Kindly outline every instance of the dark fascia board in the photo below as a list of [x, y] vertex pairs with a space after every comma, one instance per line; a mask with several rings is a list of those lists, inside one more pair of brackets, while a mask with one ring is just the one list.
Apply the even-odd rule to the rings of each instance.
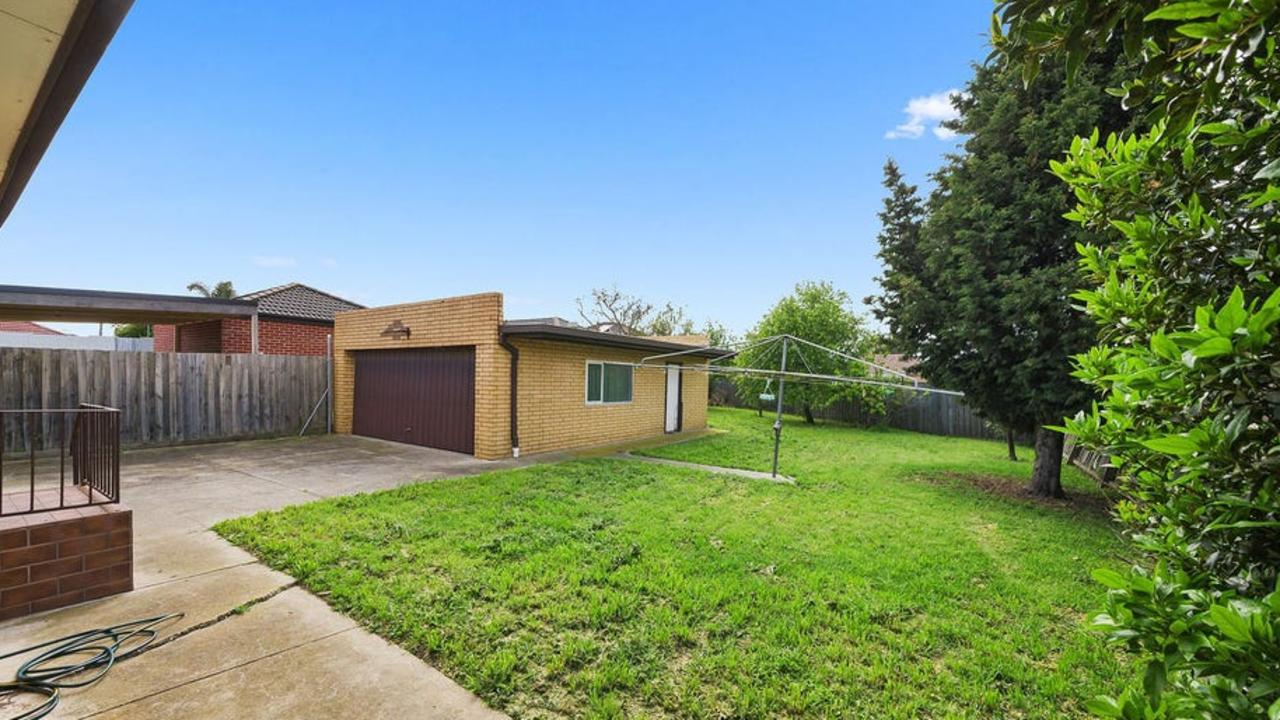
[[580, 328], [538, 323], [511, 322], [502, 324], [501, 333], [504, 338], [517, 338], [540, 339], [579, 343], [626, 349], [648, 351], [656, 355], [665, 353], [682, 352], [688, 357], [716, 358], [729, 354], [730, 351], [717, 348], [694, 346], [639, 337], [600, 332]]
[[18, 320], [53, 320], [71, 322], [95, 322], [164, 324], [237, 317], [251, 317], [258, 311], [255, 301], [110, 291], [0, 285], [0, 318]]
[[52, 61], [14, 147], [8, 170], [0, 180], [0, 227], [5, 222], [59, 128], [132, 5], [134, 0], [80, 0]]
[[332, 320], [328, 320], [317, 318], [309, 318], [290, 315], [274, 314], [259, 312], [259, 316], [260, 320], [270, 320], [275, 322], [299, 324], [326, 326], [332, 327], [336, 323]]
[[270, 321], [280, 323], [317, 326], [333, 327], [335, 323], [333, 321], [284, 315], [278, 315], [259, 312], [258, 315], [260, 321]]

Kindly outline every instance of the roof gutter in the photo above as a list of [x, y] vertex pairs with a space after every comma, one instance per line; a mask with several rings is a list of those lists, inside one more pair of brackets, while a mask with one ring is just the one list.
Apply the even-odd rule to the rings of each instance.
[[509, 414], [510, 422], [510, 439], [513, 458], [519, 458], [520, 446], [518, 434], [518, 375], [519, 349], [507, 339], [505, 335], [500, 335], [499, 344], [511, 355], [509, 384], [510, 406]]
[[516, 321], [503, 323], [500, 334], [504, 337], [520, 337], [587, 344], [653, 353], [677, 353], [694, 357], [717, 358], [730, 353], [726, 350], [709, 347], [703, 347], [642, 337], [621, 335], [578, 328], [565, 327], [543, 323], [528, 323]]

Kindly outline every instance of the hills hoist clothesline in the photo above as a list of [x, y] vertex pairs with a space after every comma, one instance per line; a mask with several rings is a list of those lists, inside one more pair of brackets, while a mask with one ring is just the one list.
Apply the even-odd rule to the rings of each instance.
[[[681, 366], [681, 371], [698, 371], [716, 375], [760, 378], [766, 380], [766, 391], [762, 396], [776, 402], [776, 417], [773, 425], [774, 437], [772, 476], [777, 478], [786, 381], [860, 384], [921, 393], [939, 394], [963, 397], [963, 392], [925, 386], [907, 374], [790, 334], [781, 334], [764, 338], [731, 344], [726, 353], [701, 365]], [[898, 379], [890, 380], [856, 375], [841, 375], [814, 372], [803, 355], [802, 348], [814, 350], [862, 365], [873, 373]], [[738, 357], [748, 351], [766, 352], [780, 346], [780, 362], [777, 368], [768, 368], [718, 364]], [[667, 370], [668, 366], [664, 361], [690, 354], [705, 352], [707, 347], [692, 347], [688, 349], [644, 357], [635, 367]], [[805, 372], [788, 368], [788, 353], [792, 351], [805, 367]], [[777, 392], [775, 397], [767, 390], [776, 380]]]

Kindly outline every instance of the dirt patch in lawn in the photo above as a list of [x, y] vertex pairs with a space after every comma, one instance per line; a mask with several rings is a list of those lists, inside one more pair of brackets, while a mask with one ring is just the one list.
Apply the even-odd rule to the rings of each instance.
[[953, 472], [945, 472], [921, 476], [925, 481], [937, 484], [952, 484], [968, 486], [991, 494], [1066, 511], [1087, 513], [1109, 518], [1116, 499], [1110, 497], [1101, 489], [1095, 492], [1083, 492], [1077, 489], [1069, 491], [1065, 499], [1039, 497], [1031, 494], [1022, 480], [1007, 477]]

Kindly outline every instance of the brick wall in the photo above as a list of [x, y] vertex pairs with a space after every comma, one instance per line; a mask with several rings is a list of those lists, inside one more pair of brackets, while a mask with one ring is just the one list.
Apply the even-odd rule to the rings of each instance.
[[[510, 356], [499, 343], [502, 318], [502, 295], [490, 293], [477, 295], [340, 313], [334, 327], [334, 376], [335, 430], [343, 434], [352, 432], [356, 350], [466, 346], [475, 346], [475, 456], [486, 460], [510, 456], [509, 393]], [[614, 349], [576, 343], [536, 340], [512, 340], [520, 351], [518, 412], [521, 452], [531, 453], [590, 446], [663, 434], [665, 422], [665, 370], [637, 368], [633, 378], [632, 403], [602, 405], [585, 403], [585, 364], [588, 359], [636, 363], [651, 352]], [[707, 373], [691, 371], [684, 374], [682, 427], [686, 430], [705, 428], [708, 385]], [[396, 320], [411, 331], [408, 338], [387, 337], [380, 334]]]
[[[249, 353], [252, 346], [252, 328], [250, 319], [235, 318], [169, 326], [155, 326], [156, 352]], [[334, 331], [328, 323], [306, 322], [259, 318], [259, 353], [273, 355], [299, 355], [322, 356], [326, 354], [326, 337]]]
[[[219, 322], [220, 334], [220, 344], [221, 352], [228, 353], [240, 353], [245, 354], [251, 352], [252, 346], [252, 336], [251, 321], [238, 319], [232, 320], [223, 320]], [[265, 353], [262, 343], [264, 321], [259, 319], [259, 351]]]
[[172, 352], [176, 351], [176, 327], [173, 325], [153, 325], [152, 327], [154, 342], [153, 348], [155, 352]]
[[[326, 337], [333, 333], [333, 326], [326, 323], [304, 322], [259, 318], [259, 353], [274, 355], [302, 355], [323, 356], [326, 352]], [[251, 348], [251, 321], [247, 319], [229, 319], [221, 321], [222, 343], [222, 352], [249, 353]]]
[[[627, 350], [545, 340], [512, 340], [520, 351], [519, 371], [518, 426], [522, 454], [590, 446], [660, 435], [665, 429], [666, 371], [658, 368], [634, 368], [632, 402], [615, 404], [587, 404], [585, 400], [586, 362], [591, 361], [638, 363], [653, 352]], [[689, 371], [683, 375], [681, 396], [683, 401], [682, 430], [705, 429], [708, 379], [705, 372]], [[687, 360], [687, 365], [703, 361]]]
[[[351, 433], [353, 417], [355, 350], [475, 346], [475, 457], [493, 459], [509, 456], [509, 356], [499, 344], [499, 331], [502, 320], [502, 296], [498, 292], [346, 312], [337, 315], [334, 330], [334, 399], [335, 431], [342, 433]], [[408, 338], [389, 337], [380, 334], [396, 320], [410, 329]]]
[[175, 348], [177, 352], [190, 353], [216, 353], [221, 352], [221, 322], [216, 320], [196, 323], [187, 323], [176, 326]]
[[[119, 504], [94, 507], [54, 511], [47, 514], [25, 516], [26, 526], [0, 531], [0, 619], [8, 619], [132, 590], [132, 512]], [[36, 518], [47, 518], [43, 523]], [[20, 517], [6, 520], [24, 520]]]

